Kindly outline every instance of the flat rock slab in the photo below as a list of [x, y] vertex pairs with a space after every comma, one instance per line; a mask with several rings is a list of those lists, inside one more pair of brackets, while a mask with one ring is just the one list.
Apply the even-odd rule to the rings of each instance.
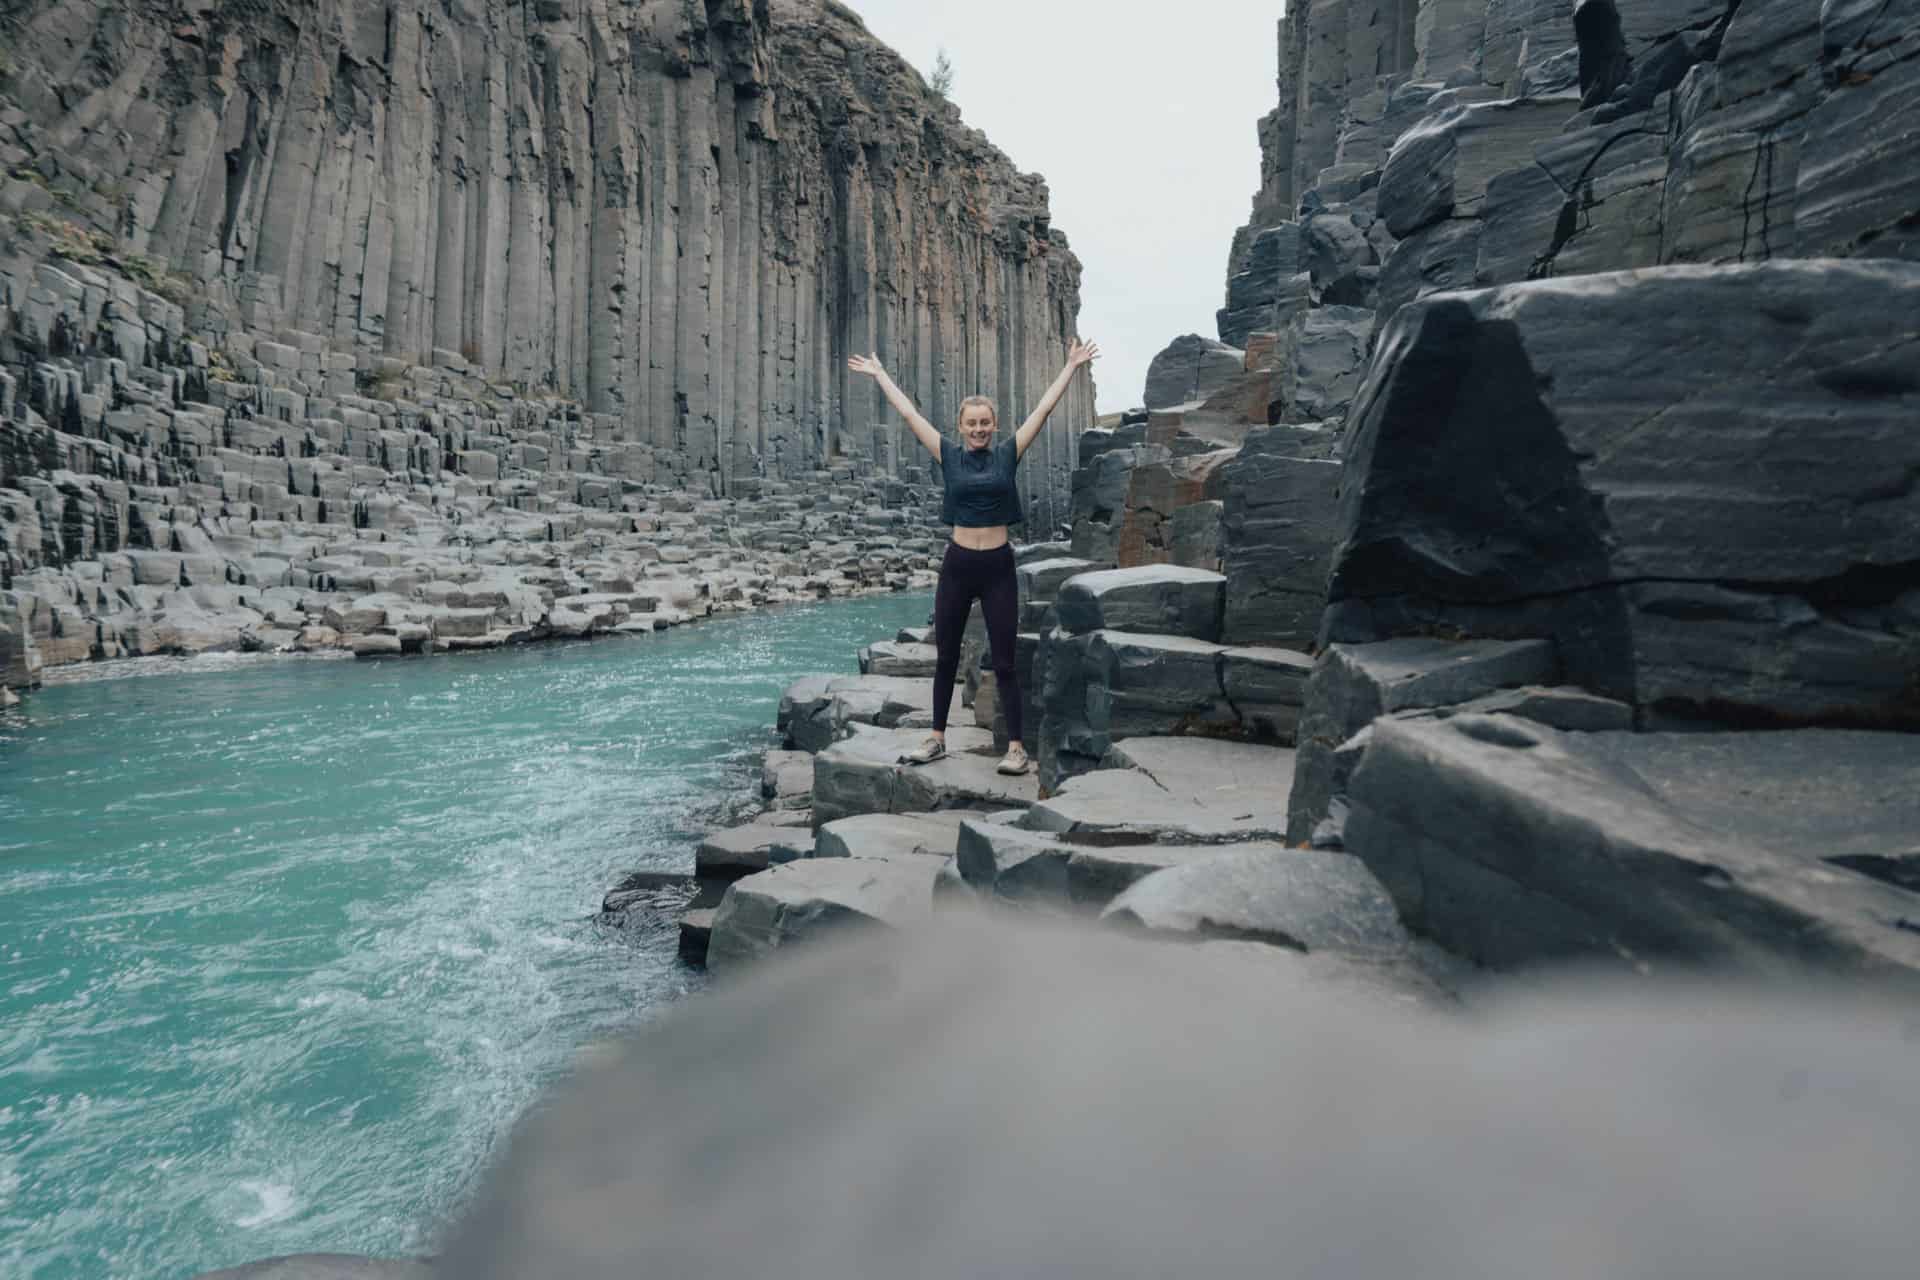
[[955, 865], [958, 874], [970, 885], [1004, 899], [1018, 901], [1046, 900], [1090, 908], [1101, 907], [1139, 880], [1160, 870], [1219, 855], [1222, 845], [1177, 845], [1157, 843], [1114, 845], [1096, 834], [1091, 844], [1074, 834], [1033, 831], [1015, 825], [1022, 814], [1016, 812], [965, 818], [959, 825]]
[[1774, 974], [1820, 970], [1897, 976], [1920, 987], [1920, 736], [1834, 729], [1735, 733], [1570, 733], [1504, 715], [1447, 718], [1386, 717], [1374, 722], [1371, 742], [1350, 784], [1346, 848], [1366, 861], [1391, 893], [1408, 925], [1456, 953], [1497, 969], [1566, 958], [1605, 958], [1632, 969], [1706, 962]]
[[937, 661], [937, 650], [932, 644], [880, 641], [864, 647], [857, 653], [861, 674], [916, 678], [931, 678], [935, 672]]
[[812, 674], [798, 678], [783, 691], [777, 707], [776, 729], [784, 735], [788, 734], [794, 720], [809, 713], [825, 697], [829, 685], [835, 680], [843, 677], [827, 674]]
[[1184, 845], [1154, 842], [1139, 844], [1069, 844], [1071, 855], [1068, 860], [1066, 874], [1067, 895], [1073, 903], [1103, 907], [1138, 882], [1155, 873], [1218, 855], [1223, 850], [1220, 844]]
[[1165, 792], [1194, 799], [1259, 797], [1271, 807], [1274, 797], [1284, 797], [1292, 783], [1295, 752], [1288, 748], [1195, 737], [1141, 737], [1124, 740], [1110, 749], [1106, 761], [1112, 768], [1140, 770]]
[[1027, 807], [1038, 798], [1038, 782], [1033, 772], [1014, 778], [996, 773], [999, 755], [993, 752], [990, 731], [951, 723], [947, 733], [948, 755], [930, 764], [917, 766], [898, 763], [901, 756], [918, 748], [927, 735], [916, 729], [886, 730], [857, 726], [852, 736], [817, 754], [814, 767], [813, 806], [816, 824], [822, 825], [854, 814], [931, 812], [950, 809], [993, 810]]
[[1054, 600], [1059, 625], [1075, 635], [1105, 629], [1182, 636], [1214, 643], [1220, 640], [1225, 578], [1216, 572], [1165, 564], [1095, 571], [1071, 577], [1061, 584]]
[[1145, 736], [1199, 735], [1265, 739], [1291, 745], [1312, 664], [1305, 654], [1270, 648], [1228, 648], [1188, 637], [1104, 630], [1077, 636], [1054, 630], [1042, 642], [1034, 665], [1040, 687], [1039, 760], [1043, 785], [1056, 788], [1063, 778], [1093, 768], [1117, 741]]
[[1284, 838], [1285, 816], [1282, 803], [1270, 788], [1210, 790], [1203, 794], [1176, 794], [1159, 787], [1137, 770], [1108, 768], [1068, 780], [1057, 794], [1035, 804], [1020, 822], [1024, 829], [1073, 834], [1088, 840], [1097, 837], [1120, 843], [1220, 844]]
[[1357, 754], [1342, 755], [1339, 748], [1377, 717], [1394, 712], [1464, 703], [1504, 688], [1550, 682], [1557, 676], [1558, 662], [1553, 644], [1544, 640], [1453, 640], [1411, 635], [1367, 644], [1330, 645], [1316, 661], [1296, 733], [1299, 761], [1289, 802], [1289, 841], [1306, 842], [1319, 822], [1327, 817], [1334, 798], [1343, 793]]
[[1022, 601], [1053, 601], [1063, 583], [1076, 576], [1105, 568], [1100, 562], [1066, 556], [1047, 559], [1032, 561], [1019, 565], [1016, 571]]
[[1249, 646], [1223, 649], [1219, 659], [1222, 688], [1228, 703], [1236, 709], [1243, 724], [1255, 733], [1293, 743], [1314, 661], [1302, 651], [1272, 646]]
[[952, 859], [963, 815], [960, 811], [928, 813], [874, 813], [841, 818], [821, 826], [814, 838], [814, 857], [871, 857], [921, 855]]
[[765, 870], [771, 865], [810, 856], [811, 835], [803, 828], [754, 822], [713, 832], [704, 837], [695, 849], [696, 876], [704, 880], [733, 880]]
[[926, 717], [929, 724], [932, 704], [931, 680], [879, 675], [833, 677], [816, 690], [811, 686], [799, 692], [812, 692], [815, 696], [803, 704], [797, 694], [785, 731], [790, 747], [806, 751], [819, 751], [848, 736], [856, 724], [893, 728]]
[[1362, 861], [1348, 854], [1290, 848], [1260, 841], [1153, 873], [1123, 892], [1103, 911], [1101, 919], [1151, 932], [1265, 942], [1309, 952], [1327, 952], [1373, 960], [1393, 960], [1405, 955], [1410, 943], [1391, 898]]
[[1003, 815], [963, 818], [957, 830], [955, 869], [965, 883], [1011, 900], [1034, 897], [1067, 899], [1068, 865], [1076, 848], [1050, 834], [1025, 830], [1014, 825]]
[[934, 884], [942, 865], [939, 859], [909, 855], [896, 858], [828, 858], [789, 863], [733, 883], [723, 898], [712, 923], [706, 959], [709, 969], [717, 973], [739, 968], [782, 947], [852, 926], [875, 925], [902, 928], [922, 923], [931, 916]]

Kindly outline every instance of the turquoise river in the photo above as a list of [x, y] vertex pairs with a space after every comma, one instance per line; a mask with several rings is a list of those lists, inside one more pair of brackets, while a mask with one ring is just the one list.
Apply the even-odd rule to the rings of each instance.
[[639, 637], [382, 662], [237, 656], [114, 664], [63, 673], [0, 720], [0, 1274], [12, 1280], [174, 1279], [275, 1254], [322, 1249], [389, 1255], [427, 1252], [518, 1115], [582, 1044], [633, 1026], [701, 983], [676, 957], [673, 923], [653, 915], [617, 928], [595, 922], [599, 898], [627, 869], [691, 869], [693, 841], [747, 801], [783, 685], [806, 671], [852, 671], [857, 646], [926, 620], [929, 598], [919, 594], [777, 609]]

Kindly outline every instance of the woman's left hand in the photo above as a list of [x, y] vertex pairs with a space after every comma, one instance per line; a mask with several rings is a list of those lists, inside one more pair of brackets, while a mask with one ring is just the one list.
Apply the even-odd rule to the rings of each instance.
[[1077, 337], [1072, 340], [1066, 366], [1072, 369], [1091, 362], [1098, 354], [1097, 344], [1081, 342]]

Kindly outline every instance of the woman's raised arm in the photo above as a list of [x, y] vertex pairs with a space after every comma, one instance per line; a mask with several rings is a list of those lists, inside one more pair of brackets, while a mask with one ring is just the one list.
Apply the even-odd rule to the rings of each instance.
[[915, 436], [936, 460], [940, 457], [940, 434], [918, 410], [911, 400], [895, 385], [878, 360], [876, 353], [865, 356], [848, 356], [848, 368], [853, 372], [865, 374], [874, 378], [888, 401], [903, 418]]
[[1039, 404], [1017, 430], [1014, 437], [1017, 456], [1023, 456], [1070, 383], [1076, 370], [1096, 357], [1098, 353], [1097, 344], [1083, 343], [1076, 337], [1072, 342], [1066, 364], [1044, 394]]

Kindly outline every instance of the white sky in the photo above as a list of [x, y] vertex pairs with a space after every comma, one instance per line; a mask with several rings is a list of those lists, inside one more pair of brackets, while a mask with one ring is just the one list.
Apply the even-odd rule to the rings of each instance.
[[1049, 184], [1053, 226], [1064, 232], [1083, 266], [1081, 336], [1101, 346], [1094, 368], [1099, 413], [1140, 405], [1148, 365], [1155, 354], [1184, 332], [1216, 338], [1215, 311], [1224, 301], [1226, 262], [1233, 231], [1247, 219], [1259, 179], [1258, 119], [1276, 104], [1276, 29], [1284, 7], [1280, 0], [1201, 0], [1178, 12], [1136, 0], [966, 0], [952, 8], [915, 0], [844, 0], [877, 36], [928, 76], [943, 45], [955, 71], [952, 96], [968, 125], [981, 130], [1020, 170], [1041, 172]]

